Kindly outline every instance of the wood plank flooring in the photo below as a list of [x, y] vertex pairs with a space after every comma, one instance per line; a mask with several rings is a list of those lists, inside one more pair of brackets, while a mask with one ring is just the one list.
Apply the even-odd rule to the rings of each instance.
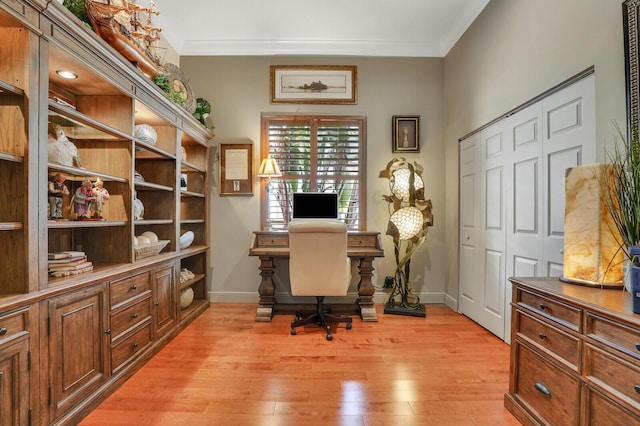
[[210, 308], [179, 335], [86, 418], [81, 424], [85, 426], [116, 425], [317, 426], [376, 426], [519, 425], [518, 421], [503, 408], [503, 396], [508, 390], [509, 346], [467, 318], [443, 306], [427, 305], [427, 318], [382, 314], [382, 306], [378, 306], [379, 323], [364, 323], [354, 317], [353, 330], [346, 330], [342, 324], [334, 333], [333, 342], [326, 341], [324, 331], [316, 327], [306, 327], [293, 336], [289, 334], [290, 315], [276, 315], [271, 323], [254, 323], [255, 304], [212, 304]]

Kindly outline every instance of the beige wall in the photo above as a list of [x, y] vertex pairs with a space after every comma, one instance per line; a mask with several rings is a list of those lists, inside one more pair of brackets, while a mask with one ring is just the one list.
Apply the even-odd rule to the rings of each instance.
[[[366, 115], [367, 119], [367, 229], [385, 233], [388, 216], [386, 204], [382, 202], [382, 195], [388, 193], [387, 181], [378, 178], [378, 174], [393, 157], [391, 150], [391, 121], [393, 115], [421, 115], [421, 153], [406, 156], [423, 164], [427, 195], [433, 201], [435, 223], [423, 247], [416, 255], [412, 264], [416, 292], [422, 295], [423, 300], [443, 302], [445, 289], [444, 228], [444, 160], [442, 100], [443, 80], [443, 59], [319, 57], [181, 57], [181, 68], [189, 77], [196, 96], [208, 99], [211, 104], [216, 137], [213, 144], [251, 140], [254, 145], [254, 175], [259, 165], [260, 113], [270, 112]], [[213, 300], [257, 301], [259, 259], [248, 257], [248, 250], [253, 230], [259, 229], [259, 181], [254, 181], [254, 196], [220, 197], [218, 193], [218, 163], [214, 160], [211, 186], [212, 260], [213, 267], [211, 288]], [[270, 104], [269, 75], [270, 65], [291, 65], [338, 64], [357, 65], [358, 105], [324, 105]], [[394, 274], [393, 252], [390, 237], [383, 237], [386, 258], [375, 262], [376, 284], [380, 287], [384, 276]], [[279, 263], [276, 270], [286, 272], [286, 264]], [[286, 273], [282, 273], [276, 279], [286, 281]]]
[[[458, 139], [592, 65], [596, 72], [597, 140], [603, 145], [614, 138], [613, 120], [625, 123], [624, 65], [621, 2], [616, 0], [492, 0], [486, 8], [445, 59], [369, 58], [353, 57], [181, 57], [181, 68], [190, 77], [196, 96], [207, 98], [212, 103], [216, 137], [214, 144], [248, 139], [254, 143], [254, 174], [259, 162], [260, 114], [264, 112], [348, 114], [366, 115], [368, 119], [367, 199], [368, 229], [384, 232], [388, 215], [380, 197], [387, 192], [386, 182], [378, 178], [378, 173], [392, 157], [390, 146], [391, 116], [395, 114], [420, 114], [422, 122], [421, 154], [409, 156], [424, 165], [427, 196], [433, 200], [435, 225], [411, 266], [417, 291], [426, 302], [444, 301], [455, 309], [458, 295]], [[254, 183], [254, 197], [219, 197], [216, 176], [211, 187], [212, 255], [212, 280], [210, 284], [213, 300], [254, 301], [258, 282], [258, 260], [247, 256], [252, 231], [259, 227], [258, 181]], [[352, 64], [358, 66], [358, 104], [351, 106], [274, 105], [269, 103], [269, 66], [278, 64]], [[388, 237], [384, 237], [386, 259], [376, 262], [377, 286], [381, 287], [383, 276], [393, 274], [393, 253]], [[213, 177], [218, 175], [217, 163], [213, 162]], [[603, 159], [603, 146], [598, 148], [598, 158]], [[279, 264], [278, 269], [286, 272], [286, 265]]]
[[596, 152], [600, 162], [604, 157], [604, 144], [614, 140], [615, 131], [611, 120], [625, 124], [625, 98], [622, 13], [621, 0], [538, 0], [534, 1], [492, 0], [478, 18], [445, 58], [444, 114], [445, 118], [444, 138], [446, 157], [446, 197], [447, 285], [446, 293], [457, 300], [458, 288], [457, 273], [458, 249], [458, 139], [463, 136], [590, 66], [595, 65], [596, 85], [596, 139], [601, 145]]

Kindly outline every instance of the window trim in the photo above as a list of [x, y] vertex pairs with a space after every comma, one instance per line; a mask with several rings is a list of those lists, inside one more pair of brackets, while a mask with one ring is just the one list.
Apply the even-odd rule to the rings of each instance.
[[[359, 223], [358, 231], [367, 231], [367, 217], [366, 213], [367, 195], [366, 185], [367, 173], [366, 169], [367, 161], [366, 151], [367, 143], [367, 117], [358, 115], [333, 115], [311, 114], [261, 114], [261, 128], [260, 161], [268, 156], [269, 150], [269, 126], [272, 121], [290, 121], [310, 124], [312, 129], [312, 133], [316, 134], [318, 119], [323, 122], [338, 121], [357, 121], [360, 125], [359, 175], [358, 177], [360, 192], [358, 223]], [[260, 179], [260, 223], [261, 229], [266, 229], [267, 222], [268, 198], [266, 192], [267, 179]]]

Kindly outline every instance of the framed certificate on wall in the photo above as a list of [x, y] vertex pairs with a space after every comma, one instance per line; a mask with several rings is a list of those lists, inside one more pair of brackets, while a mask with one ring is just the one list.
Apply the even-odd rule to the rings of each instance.
[[220, 180], [219, 191], [220, 195], [253, 195], [252, 184], [252, 155], [253, 145], [250, 143], [220, 143], [219, 147], [220, 171]]

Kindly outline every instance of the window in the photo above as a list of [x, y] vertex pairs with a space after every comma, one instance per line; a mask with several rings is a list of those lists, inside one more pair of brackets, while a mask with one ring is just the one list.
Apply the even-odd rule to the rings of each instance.
[[286, 229], [291, 218], [292, 204], [292, 192], [334, 192], [338, 194], [339, 218], [347, 223], [349, 230], [364, 230], [366, 226], [365, 177], [366, 118], [359, 116], [338, 116], [264, 115], [262, 119], [261, 152], [262, 158], [269, 156], [277, 161], [283, 177], [271, 179], [270, 184], [261, 186], [261, 226], [277, 230]]

